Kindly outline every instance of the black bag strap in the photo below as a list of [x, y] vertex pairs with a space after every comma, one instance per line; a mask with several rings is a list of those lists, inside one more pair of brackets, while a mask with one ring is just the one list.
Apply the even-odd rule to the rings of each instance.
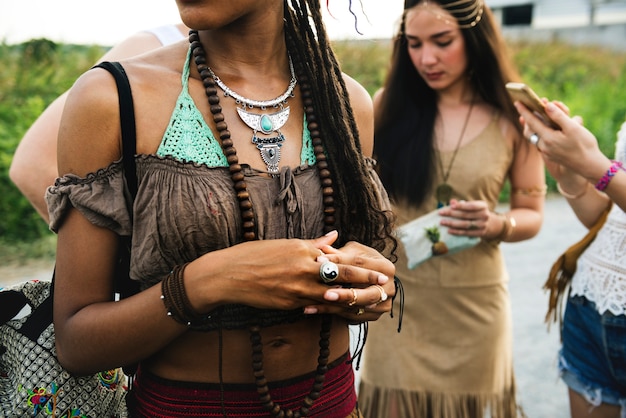
[[[105, 61], [93, 66], [105, 69], [111, 73], [115, 79], [118, 91], [121, 129], [122, 143], [122, 158], [126, 182], [133, 202], [136, 196], [138, 184], [135, 165], [136, 143], [136, 131], [133, 100], [129, 81], [123, 66], [118, 62], [111, 62]], [[121, 242], [119, 258], [119, 263], [116, 275], [115, 291], [121, 298], [131, 296], [139, 291], [139, 285], [137, 281], [131, 280], [128, 276], [130, 268], [130, 261], [131, 237], [122, 237]], [[130, 211], [132, 217], [132, 207]]]
[[[119, 100], [121, 127], [124, 174], [133, 202], [137, 193], [137, 178], [135, 164], [136, 140], [136, 133], [133, 101], [129, 82], [123, 67], [117, 62], [103, 62], [93, 67], [100, 67], [110, 72], [114, 77], [117, 85]], [[20, 329], [20, 333], [34, 341], [52, 323], [53, 311], [53, 295], [55, 272], [53, 269], [52, 282], [49, 296], [32, 312]], [[131, 296], [139, 291], [139, 283], [129, 278], [131, 237], [122, 237], [121, 246], [114, 288], [116, 293], [123, 297]], [[17, 301], [25, 305], [28, 301], [24, 298]]]
[[[95, 66], [109, 71], [114, 77], [117, 85], [119, 102], [122, 144], [122, 157], [126, 182], [134, 203], [136, 197], [138, 185], [135, 162], [136, 146], [136, 131], [133, 102], [130, 84], [124, 68], [119, 62], [111, 62], [105, 61]], [[119, 261], [116, 273], [115, 290], [121, 298], [131, 296], [139, 292], [139, 282], [129, 278], [131, 246], [131, 236], [121, 238]], [[138, 367], [137, 363], [123, 366], [124, 371], [129, 377], [128, 386], [132, 387], [133, 377], [136, 373]], [[132, 206], [129, 211], [132, 217]]]
[[93, 66], [108, 70], [114, 77], [117, 85], [119, 100], [122, 140], [123, 162], [126, 181], [134, 201], [137, 191], [137, 179], [135, 165], [136, 141], [136, 132], [133, 100], [129, 81], [122, 65], [118, 62], [110, 62], [106, 61]]

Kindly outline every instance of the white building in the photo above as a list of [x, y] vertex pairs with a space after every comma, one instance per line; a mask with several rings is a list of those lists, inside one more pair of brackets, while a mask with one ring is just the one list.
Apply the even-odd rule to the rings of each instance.
[[503, 32], [507, 38], [518, 39], [543, 40], [561, 40], [569, 43], [599, 45], [622, 50], [626, 50], [626, 0], [486, 0], [502, 27]]

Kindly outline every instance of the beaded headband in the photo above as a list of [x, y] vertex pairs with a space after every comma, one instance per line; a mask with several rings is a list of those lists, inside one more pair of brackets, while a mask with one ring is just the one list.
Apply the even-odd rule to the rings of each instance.
[[447, 16], [436, 12], [431, 6], [437, 6], [451, 14], [456, 20], [459, 28], [464, 29], [471, 28], [477, 25], [482, 18], [484, 10], [484, 0], [458, 0], [446, 3], [442, 2], [432, 2], [428, 0], [421, 1], [405, 0], [405, 11], [413, 8], [418, 9], [422, 8], [433, 14], [439, 19], [446, 20]]

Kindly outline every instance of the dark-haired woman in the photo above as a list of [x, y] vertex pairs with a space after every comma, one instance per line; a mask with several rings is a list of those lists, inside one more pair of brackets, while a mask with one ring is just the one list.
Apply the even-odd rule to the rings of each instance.
[[[542, 159], [537, 151], [522, 135], [517, 113], [505, 89], [505, 83], [516, 78], [490, 10], [481, 0], [406, 1], [399, 33], [395, 41], [391, 68], [384, 87], [375, 97], [375, 156], [379, 165], [381, 178], [390, 196], [399, 226], [438, 208], [444, 217], [441, 222], [452, 234], [481, 238], [477, 245], [453, 254], [435, 256], [413, 269], [408, 269], [404, 246], [398, 250], [397, 274], [404, 286], [406, 298], [401, 332], [386, 318], [370, 325], [358, 401], [366, 417], [455, 418], [514, 417], [517, 413], [513, 367], [511, 310], [507, 286], [508, 277], [499, 247], [499, 242], [515, 242], [534, 237], [542, 223], [545, 183]], [[509, 207], [504, 213], [496, 212], [499, 198], [507, 180], [511, 185]]]
[[[369, 158], [373, 145], [372, 102], [364, 88], [340, 71], [325, 33], [317, 0], [248, 0], [235, 2], [177, 0], [181, 19], [192, 30], [188, 40], [121, 62], [132, 88], [137, 139], [135, 160], [139, 191], [131, 203], [120, 152], [120, 120], [116, 85], [110, 74], [99, 68], [88, 71], [73, 85], [61, 123], [58, 154], [60, 178], [47, 194], [52, 228], [58, 232], [54, 311], [58, 358], [67, 369], [80, 374], [127, 364], [139, 363], [128, 402], [131, 417], [271, 417], [275, 416], [358, 417], [350, 352], [349, 324], [375, 320], [389, 311], [395, 290], [390, 217], [384, 193]], [[121, 236], [132, 234], [130, 277], [140, 283], [141, 292], [114, 303], [111, 296]]]

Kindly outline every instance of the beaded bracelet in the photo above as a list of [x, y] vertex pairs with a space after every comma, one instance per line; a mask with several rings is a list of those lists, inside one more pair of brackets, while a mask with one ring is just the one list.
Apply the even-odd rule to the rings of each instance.
[[576, 194], [571, 194], [566, 192], [562, 189], [560, 184], [557, 181], [556, 185], [558, 192], [564, 197], [571, 200], [575, 200], [580, 198], [586, 194], [588, 189], [589, 184], [590, 183], [586, 182], [585, 183], [584, 189], [580, 193]]
[[606, 172], [599, 181], [595, 184], [595, 188], [599, 191], [604, 191], [607, 187], [613, 177], [617, 172], [619, 170], [624, 168], [621, 162], [613, 160], [611, 160], [612, 164]]
[[183, 273], [186, 267], [190, 263], [186, 263], [175, 267], [163, 280], [161, 285], [162, 289], [162, 293], [161, 297], [167, 311], [167, 315], [171, 317], [178, 322], [185, 325], [190, 326], [195, 322], [206, 320], [206, 315], [202, 315], [195, 311], [189, 300], [184, 286]]

